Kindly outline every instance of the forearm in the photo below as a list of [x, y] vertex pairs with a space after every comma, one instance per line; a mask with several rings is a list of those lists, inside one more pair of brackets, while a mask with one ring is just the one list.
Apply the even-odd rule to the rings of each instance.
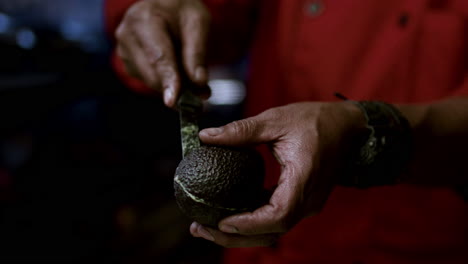
[[446, 185], [457, 185], [468, 184], [468, 97], [453, 97], [429, 104], [423, 105], [401, 105], [399, 108], [409, 121], [413, 131], [413, 140], [414, 144], [413, 153], [413, 157], [411, 161], [407, 181], [416, 183], [441, 186]]

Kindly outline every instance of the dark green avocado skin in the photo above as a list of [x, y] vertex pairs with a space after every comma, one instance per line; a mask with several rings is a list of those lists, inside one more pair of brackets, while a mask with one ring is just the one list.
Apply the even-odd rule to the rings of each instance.
[[[260, 154], [253, 149], [217, 147], [215, 146], [203, 146], [193, 151], [182, 160], [176, 170], [174, 185], [176, 200], [181, 210], [189, 217], [200, 224], [216, 228], [219, 221], [224, 218], [230, 215], [247, 211], [253, 211], [267, 201], [263, 187], [264, 173], [264, 167], [263, 160]], [[203, 200], [203, 202], [196, 202], [192, 197]], [[192, 198], [187, 193], [191, 194]]]

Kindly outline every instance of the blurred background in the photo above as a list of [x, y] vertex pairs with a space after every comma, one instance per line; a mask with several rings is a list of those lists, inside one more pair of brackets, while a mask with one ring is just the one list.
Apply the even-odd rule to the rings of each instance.
[[[126, 263], [218, 263], [222, 249], [201, 239], [191, 238], [188, 230], [190, 222], [177, 208], [173, 196], [172, 178], [176, 167], [181, 158], [178, 114], [164, 107], [158, 98], [135, 94], [122, 85], [109, 65], [111, 45], [104, 32], [102, 0], [0, 0], [0, 257], [0, 263], [11, 261], [33, 262], [44, 261], [62, 261], [85, 262], [96, 260]], [[202, 127], [220, 125], [239, 118], [245, 93], [241, 65], [219, 66], [211, 69], [211, 86], [214, 94], [206, 104], [207, 111], [201, 123]]]

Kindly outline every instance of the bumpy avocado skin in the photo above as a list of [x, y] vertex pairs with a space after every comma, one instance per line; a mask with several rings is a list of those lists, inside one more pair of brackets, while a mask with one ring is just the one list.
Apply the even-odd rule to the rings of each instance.
[[208, 226], [213, 228], [217, 228], [217, 225], [220, 220], [228, 216], [233, 214], [243, 212], [238, 210], [234, 211], [226, 210], [218, 208], [214, 208], [210, 206], [195, 201], [188, 196], [181, 188], [179, 184], [175, 183], [174, 186], [175, 188], [176, 200], [182, 212], [193, 220], [203, 225]]
[[210, 146], [203, 146], [193, 151], [182, 160], [176, 170], [174, 185], [176, 201], [181, 209], [187, 216], [201, 224], [217, 228], [218, 221], [230, 215], [253, 210], [265, 203], [265, 193], [263, 189], [264, 170], [263, 159], [259, 153], [251, 149], [240, 149]]

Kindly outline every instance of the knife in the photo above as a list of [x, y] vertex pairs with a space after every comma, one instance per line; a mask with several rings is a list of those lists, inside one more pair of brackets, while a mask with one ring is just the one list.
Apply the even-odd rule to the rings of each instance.
[[185, 157], [192, 151], [200, 147], [200, 141], [198, 136], [199, 128], [198, 123], [198, 119], [203, 109], [203, 104], [201, 99], [188, 89], [185, 89], [182, 93], [177, 103], [179, 112], [180, 123], [180, 127], [182, 150], [183, 157]]

